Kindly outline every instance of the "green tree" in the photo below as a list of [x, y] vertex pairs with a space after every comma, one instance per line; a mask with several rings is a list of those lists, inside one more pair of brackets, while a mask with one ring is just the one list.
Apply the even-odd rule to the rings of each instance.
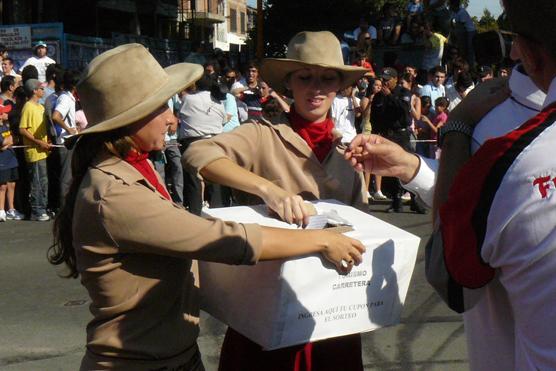
[[498, 30], [499, 26], [497, 20], [488, 9], [484, 8], [483, 14], [479, 20], [477, 17], [473, 17], [473, 20], [475, 23], [477, 30], [478, 33], [494, 30]]

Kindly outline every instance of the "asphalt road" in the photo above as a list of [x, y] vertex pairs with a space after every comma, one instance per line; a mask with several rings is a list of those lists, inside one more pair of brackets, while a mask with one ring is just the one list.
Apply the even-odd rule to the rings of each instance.
[[[46, 251], [51, 241], [52, 222], [37, 222], [23, 221], [0, 223], [0, 370], [39, 370], [43, 371], [66, 370], [77, 370], [84, 351], [86, 324], [91, 318], [88, 308], [88, 295], [78, 280], [59, 278], [55, 269], [46, 261]], [[369, 209], [373, 215], [421, 237], [422, 241], [417, 263], [403, 312], [401, 324], [364, 334], [363, 339], [365, 370], [467, 370], [468, 366], [462, 318], [445, 307], [426, 282], [424, 274], [424, 243], [431, 232], [430, 215], [419, 215], [411, 213], [386, 214], [387, 203], [373, 203]], [[203, 315], [201, 321], [201, 333], [199, 343], [207, 371], [216, 370], [220, 347], [226, 326], [207, 315]]]

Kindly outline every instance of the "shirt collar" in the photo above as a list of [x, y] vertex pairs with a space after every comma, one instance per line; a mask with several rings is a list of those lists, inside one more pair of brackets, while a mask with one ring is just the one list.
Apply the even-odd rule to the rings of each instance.
[[514, 68], [509, 81], [509, 86], [512, 93], [512, 97], [522, 104], [538, 111], [541, 111], [547, 95], [538, 88], [527, 74], [521, 71], [522, 67], [519, 65]]
[[[122, 159], [112, 154], [107, 151], [103, 151], [93, 162], [92, 167], [97, 169], [103, 172], [114, 176], [120, 179], [125, 183], [129, 185], [136, 183], [144, 178], [143, 175], [132, 166]], [[144, 183], [150, 185], [149, 181]]]

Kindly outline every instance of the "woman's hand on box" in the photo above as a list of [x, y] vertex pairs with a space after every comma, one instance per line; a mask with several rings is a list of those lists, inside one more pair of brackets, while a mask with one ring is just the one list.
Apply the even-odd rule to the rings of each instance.
[[321, 234], [326, 247], [321, 252], [325, 258], [334, 264], [339, 272], [344, 273], [349, 273], [354, 265], [359, 265], [363, 260], [362, 255], [366, 250], [363, 244], [359, 240], [353, 239], [342, 234], [322, 230], [317, 232]]
[[299, 226], [306, 226], [309, 222], [309, 217], [316, 214], [315, 209], [312, 204], [306, 203], [301, 196], [290, 193], [275, 185], [272, 185], [265, 193], [262, 198], [267, 206], [278, 215], [280, 219], [290, 224], [296, 224]]

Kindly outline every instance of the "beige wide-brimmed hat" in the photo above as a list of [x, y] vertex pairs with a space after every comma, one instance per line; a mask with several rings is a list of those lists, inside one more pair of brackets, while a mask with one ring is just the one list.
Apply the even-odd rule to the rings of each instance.
[[262, 79], [271, 87], [275, 90], [282, 93], [286, 90], [284, 83], [287, 75], [297, 70], [308, 67], [315, 66], [334, 69], [342, 73], [343, 79], [343, 84], [342, 88], [350, 85], [370, 70], [361, 67], [344, 65], [340, 42], [332, 33], [327, 31], [313, 32], [304, 31], [297, 34], [289, 41], [286, 58], [268, 58], [264, 59], [260, 70]]
[[149, 52], [145, 47], [139, 44], [125, 44], [105, 52], [94, 58], [89, 64], [76, 88], [88, 123], [87, 129], [78, 134], [78, 136], [108, 131], [126, 126], [147, 116], [163, 105], [175, 94], [192, 84], [203, 75], [203, 67], [197, 64], [181, 63], [163, 68]]

